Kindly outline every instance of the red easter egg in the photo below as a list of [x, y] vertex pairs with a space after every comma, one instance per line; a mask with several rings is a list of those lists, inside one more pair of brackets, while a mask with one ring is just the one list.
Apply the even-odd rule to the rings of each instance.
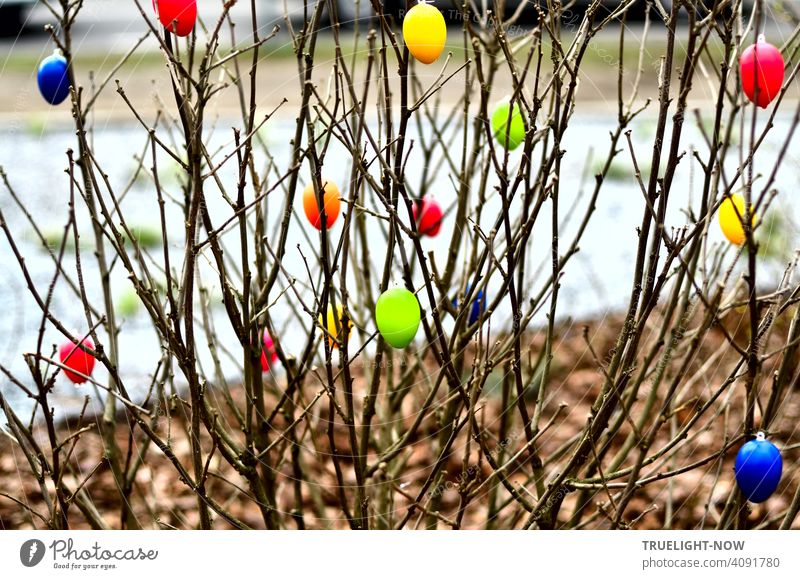
[[189, 35], [192, 31], [195, 25], [197, 17], [197, 9], [196, 0], [153, 0], [154, 8], [157, 8], [159, 19], [163, 26], [178, 36], [184, 37]]
[[274, 343], [271, 337], [266, 333], [264, 333], [263, 342], [263, 346], [261, 356], [261, 365], [262, 373], [269, 371], [270, 367], [278, 360], [278, 356], [275, 350]]
[[[74, 372], [64, 369], [63, 372], [69, 380], [76, 384], [84, 384], [88, 379], [81, 375], [90, 376], [95, 366], [95, 358], [83, 350], [71, 341], [67, 341], [60, 346], [59, 355], [61, 363], [66, 367], [74, 371]], [[81, 344], [85, 347], [94, 350], [95, 346], [91, 338], [87, 337]], [[77, 372], [83, 375], [76, 374]]]
[[[740, 58], [740, 71], [742, 87], [748, 99], [762, 108], [766, 108], [778, 95], [783, 84], [785, 67], [783, 58], [780, 51], [774, 46], [766, 42], [763, 35], [760, 35], [756, 44], [750, 46], [742, 54]], [[756, 102], [756, 85], [759, 89]]]
[[[415, 203], [413, 207], [413, 212], [414, 218], [417, 223], [418, 232], [422, 235], [433, 237], [437, 236], [441, 228], [443, 216], [443, 212], [439, 203], [434, 199], [425, 196], [420, 203]], [[421, 211], [417, 209], [419, 204], [421, 207]]]

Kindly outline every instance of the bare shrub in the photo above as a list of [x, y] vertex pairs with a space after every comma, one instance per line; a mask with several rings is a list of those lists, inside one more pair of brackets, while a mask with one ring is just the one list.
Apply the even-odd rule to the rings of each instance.
[[[0, 208], [0, 226], [18, 267], [7, 274], [25, 284], [41, 319], [38, 332], [17, 344], [30, 375], [0, 366], [6, 380], [0, 400], [6, 419], [1, 472], [22, 482], [0, 493], [4, 526], [63, 528], [463, 528], [796, 528], [800, 499], [797, 465], [798, 290], [795, 256], [779, 254], [783, 275], [767, 275], [765, 217], [777, 209], [780, 173], [793, 140], [800, 108], [785, 98], [797, 75], [797, 26], [781, 49], [788, 64], [784, 88], [769, 108], [759, 111], [741, 95], [737, 59], [773, 14], [738, 1], [591, 2], [584, 13], [571, 3], [542, 3], [532, 28], [502, 2], [454, 2], [446, 53], [428, 68], [410, 58], [396, 19], [373, 0], [374, 20], [340, 24], [334, 2], [307, 1], [302, 15], [287, 15], [279, 31], [259, 28], [259, 2], [250, 1], [251, 29], [236, 28], [227, 2], [218, 21], [200, 23], [182, 40], [161, 28], [147, 0], [135, 0], [148, 32], [106, 75], [88, 78], [77, 68], [71, 28], [84, 10], [83, 1], [52, 1], [52, 39], [69, 62], [74, 145], [64, 156], [64, 218], [59, 234], [49, 239], [8, 164], [2, 174], [8, 202]], [[622, 242], [631, 259], [617, 288], [621, 314], [580, 313], [565, 289], [582, 254], [614, 256]], [[784, 452], [784, 480], [770, 502], [750, 506], [735, 486], [731, 464], [738, 446], [762, 429]], [[391, 350], [375, 327], [377, 297], [395, 283], [415, 292], [423, 311], [421, 333], [407, 350]], [[97, 145], [96, 104], [114, 92], [133, 124], [138, 150], [134, 177], [116, 178], [112, 165], [122, 162]], [[67, 412], [55, 398], [68, 387], [54, 344], [91, 337], [100, 371], [83, 387], [86, 398], [80, 412]], [[149, 47], [159, 49], [172, 94], [151, 104], [116, 75]], [[329, 180], [340, 189], [342, 212], [335, 224], [316, 230], [302, 215], [302, 192], [310, 183], [319, 203]], [[519, 150], [505, 150], [491, 125], [495, 104], [506, 98], [521, 110], [527, 129]], [[720, 240], [715, 221], [720, 204], [737, 192], [745, 198], [745, 241], [739, 248]], [[155, 348], [125, 343], [118, 287], [132, 287]], [[618, 179], [627, 180], [623, 204], [637, 208], [638, 226], [623, 230], [596, 215]], [[432, 195], [444, 205], [444, 227], [435, 242], [419, 233], [414, 204]], [[596, 105], [582, 98], [585, 84], [598, 81], [605, 91], [604, 124], [590, 124]], [[28, 266], [34, 243], [49, 261], [49, 283], [42, 284]], [[158, 233], [148, 243], [133, 217], [135, 210], [149, 211]], [[276, 359], [262, 372], [264, 334], [273, 339]], [[629, 27], [627, 13], [645, 4], [645, 24]], [[281, 45], [291, 47], [292, 67], [273, 64]], [[239, 106], [237, 120], [215, 108], [224, 99]], [[74, 305], [66, 318], [52, 304], [56, 295]], [[294, 82], [289, 98], [269, 88]], [[341, 307], [333, 328], [320, 322]]]

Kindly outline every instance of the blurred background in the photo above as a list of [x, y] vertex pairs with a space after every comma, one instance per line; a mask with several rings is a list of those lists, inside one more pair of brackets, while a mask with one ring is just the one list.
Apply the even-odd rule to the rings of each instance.
[[[41, 29], [42, 19], [46, 20], [47, 8], [37, 0], [0, 0], [0, 31], [6, 37]], [[85, 7], [95, 15], [94, 25], [106, 26], [132, 20], [139, 10], [131, 0], [88, 0]], [[296, 19], [301, 21], [304, 11], [305, 0], [258, 0], [264, 27], [283, 20], [284, 8]], [[338, 0], [336, 5], [341, 23], [348, 23], [373, 18], [374, 12], [369, 0]], [[520, 23], [532, 23], [536, 17], [536, 3], [547, 4], [541, 0], [505, 0], [506, 15], [520, 10]], [[200, 14], [208, 19], [219, 14], [222, 4], [220, 0], [198, 0]], [[434, 4], [442, 10], [448, 20], [454, 22], [458, 20], [459, 14], [452, 0], [433, 0]], [[405, 0], [382, 0], [385, 12], [400, 18], [405, 5]], [[646, 0], [639, 0], [629, 14], [632, 19], [642, 18], [646, 4]], [[238, 2], [231, 14], [248, 16], [250, 2]], [[578, 0], [570, 14], [580, 15], [589, 4], [589, 0]], [[606, 0], [605, 9], [612, 9], [620, 2], [613, 0]], [[476, 6], [492, 5], [490, 0], [477, 0]], [[142, 0], [141, 5], [146, 8], [149, 0]], [[663, 3], [668, 9], [669, 0]], [[308, 2], [311, 7], [315, 2]], [[90, 23], [84, 19], [84, 24]]]
[[[96, 100], [92, 116], [93, 138], [112, 182], [129, 190], [124, 203], [140, 235], [151, 239], [157, 250], [161, 240], [150, 180], [140, 172], [142, 149], [146, 144], [127, 104], [114, 89], [117, 80], [134, 108], [149, 121], [174, 109], [174, 95], [163, 57], [134, 0], [87, 0], [73, 31], [73, 50], [78, 81], [89, 94], [107, 79], [112, 79]], [[36, 82], [37, 65], [55, 49], [44, 27], [55, 20], [44, 3], [31, 0], [0, 0], [0, 18], [5, 34], [0, 40], [0, 166], [4, 166], [20, 198], [33, 207], [49, 245], [57, 246], [62, 231], [69, 190], [64, 174], [66, 149], [76, 146], [70, 106], [52, 107], [39, 97]], [[634, 258], [636, 229], [641, 220], [641, 198], [628, 155], [622, 155], [612, 167], [582, 248], [564, 279], [560, 295], [570, 305], [567, 311], [578, 319], [601, 318], [624, 307]], [[577, 97], [582, 107], [564, 141], [569, 178], [564, 184], [564, 201], [578, 212], [588, 200], [587, 185], [600, 169], [609, 134], [616, 124], [617, 86], [619, 63], [619, 27], [613, 25], [593, 38], [582, 67]], [[283, 0], [259, 0], [259, 24], [263, 38], [278, 24], [283, 30], [259, 50], [258, 116], [276, 113], [259, 133], [278, 166], [286, 166], [300, 94], [297, 62], [286, 24]], [[26, 371], [19, 344], [31, 344], [38, 328], [39, 314], [19, 277], [17, 264], [6, 243], [0, 243], [0, 271], [14, 274], [0, 277], [0, 300], [7, 314], [0, 316], [0, 361], [22, 376]], [[114, 277], [114, 297], [124, 321], [123, 347], [140, 355], [120, 361], [125, 373], [149, 372], [160, 355], [159, 344], [125, 274]], [[657, 75], [666, 44], [665, 30], [654, 23], [645, 42], [638, 9], [626, 24], [623, 86], [627, 94], [632, 88], [641, 44], [646, 55], [638, 101], [657, 100]], [[761, 281], [770, 284], [780, 279], [798, 234], [799, 207], [783, 206], [783, 195], [770, 216], [763, 247], [770, 259], [765, 260]], [[219, 91], [210, 107], [209, 144], [214, 151], [230, 143], [230, 129], [241, 116], [241, 103], [236, 90]], [[701, 129], [708, 101], [715, 96], [713, 83], [697, 82], [689, 99], [701, 118], [685, 130], [685, 147], [705, 147]], [[52, 275], [52, 260], [30, 231], [21, 244], [37, 284], [47, 285]], [[352, 37], [371, 23], [372, 13], [369, 3], [340, 0], [336, 6]], [[325, 88], [334, 52], [333, 34], [322, 33], [317, 44], [314, 82]], [[791, 124], [791, 104], [775, 118], [776, 127], [761, 148], [770, 167]], [[683, 167], [676, 177], [686, 197], [675, 201], [669, 224], [679, 226], [686, 219], [679, 209], [697, 202], [692, 171]], [[452, 0], [436, 0], [453, 27], [447, 50], [453, 54], [450, 71], [464, 60], [462, 40]], [[769, 3], [769, 38], [778, 45], [792, 37], [792, 27], [780, 3]], [[633, 144], [642, 151], [651, 151], [655, 117], [651, 107], [631, 127]], [[777, 183], [779, 190], [794, 191], [800, 171], [800, 151], [787, 150]], [[239, 46], [249, 44], [250, 0], [239, 0], [230, 12]], [[507, 31], [511, 41], [522, 40], [536, 20], [531, 2], [508, 1], [508, 9], [521, 9], [520, 25]], [[161, 185], [178, 197], [182, 179], [179, 167], [165, 157], [159, 163]], [[448, 113], [462, 95], [463, 75], [458, 73], [440, 90], [438, 105]], [[78, 329], [84, 312], [74, 308], [69, 292], [57, 292], [53, 308]], [[329, 163], [333, 179], [346, 184], [349, 173], [349, 152], [333, 146]], [[29, 224], [1, 186], [0, 204], [11, 227], [27, 233]], [[223, 0], [197, 0], [203, 26], [213, 27], [222, 12]], [[449, 208], [457, 198], [445, 170], [435, 180], [439, 200]], [[510, 74], [497, 73], [492, 89], [493, 101], [513, 92]], [[293, 27], [304, 20], [304, 0], [284, 0]], [[416, 67], [415, 74], [425, 86], [437, 80], [441, 66]], [[574, 34], [584, 2], [562, 24], [564, 35]], [[549, 244], [539, 244], [528, 258], [548, 264]], [[722, 51], [712, 38], [709, 42], [707, 63], [717, 62]], [[580, 222], [568, 217], [561, 229], [566, 237]], [[211, 199], [216, 214], [225, 215], [226, 207], [221, 198]], [[447, 251], [439, 240], [426, 240], [426, 250]], [[400, 0], [383, 3], [400, 19]], [[151, 0], [138, 0], [147, 17], [152, 17]], [[677, 39], [678, 56], [688, 34], [680, 29]], [[183, 226], [180, 212], [168, 216], [176, 228]], [[487, 208], [489, 218], [499, 210], [496, 197]], [[716, 226], [710, 238], [716, 243], [724, 241]], [[351, 38], [345, 35], [342, 46], [353, 51]], [[739, 163], [738, 155], [729, 158], [731, 172]], [[446, 166], [437, 157], [430, 162], [432, 167]], [[221, 178], [233, 181], [237, 175], [222, 172]], [[84, 228], [89, 219], [83, 214], [78, 218]], [[486, 6], [491, 0], [475, 0], [477, 6]], [[282, 335], [283, 343], [292, 343], [288, 332]], [[291, 248], [307, 240], [291, 239]], [[510, 312], [500, 311], [500, 318], [510, 319]], [[183, 246], [172, 247], [178, 258]], [[740, 139], [738, 127], [731, 138]]]

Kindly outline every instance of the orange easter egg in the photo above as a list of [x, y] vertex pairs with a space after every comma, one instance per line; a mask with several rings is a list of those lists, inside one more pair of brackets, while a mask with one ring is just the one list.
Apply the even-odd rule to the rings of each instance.
[[[323, 192], [324, 210], [326, 218], [326, 228], [330, 228], [334, 224], [338, 217], [341, 209], [340, 192], [337, 186], [332, 182], [323, 179], [324, 193]], [[322, 213], [313, 184], [313, 182], [306, 187], [303, 196], [303, 204], [306, 217], [313, 226], [318, 229], [322, 229]]]

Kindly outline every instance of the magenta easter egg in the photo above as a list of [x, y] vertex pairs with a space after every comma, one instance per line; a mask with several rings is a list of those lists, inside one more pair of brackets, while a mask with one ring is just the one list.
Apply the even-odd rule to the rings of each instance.
[[780, 91], [783, 83], [785, 66], [780, 50], [765, 41], [762, 34], [756, 43], [747, 48], [740, 57], [740, 73], [743, 91], [749, 100], [764, 109], [776, 98]]
[[197, 9], [196, 0], [153, 0], [154, 6], [157, 10], [159, 19], [163, 26], [178, 36], [184, 37], [189, 35], [194, 28], [197, 18]]
[[[73, 342], [67, 341], [61, 345], [59, 352], [60, 362], [70, 370], [64, 369], [63, 371], [67, 378], [75, 384], [84, 384], [87, 380], [86, 376], [91, 376], [95, 365], [95, 360], [93, 356], [86, 352]], [[91, 338], [87, 337], [82, 343], [84, 347], [94, 350], [95, 346]]]
[[443, 217], [443, 211], [440, 204], [434, 199], [430, 197], [424, 197], [421, 202], [414, 204], [413, 209], [414, 218], [417, 223], [417, 229], [420, 235], [424, 236], [435, 237], [437, 236], [441, 228]]
[[261, 355], [261, 367], [263, 373], [269, 371], [271, 366], [279, 359], [272, 338], [265, 331], [263, 339], [263, 345]]

